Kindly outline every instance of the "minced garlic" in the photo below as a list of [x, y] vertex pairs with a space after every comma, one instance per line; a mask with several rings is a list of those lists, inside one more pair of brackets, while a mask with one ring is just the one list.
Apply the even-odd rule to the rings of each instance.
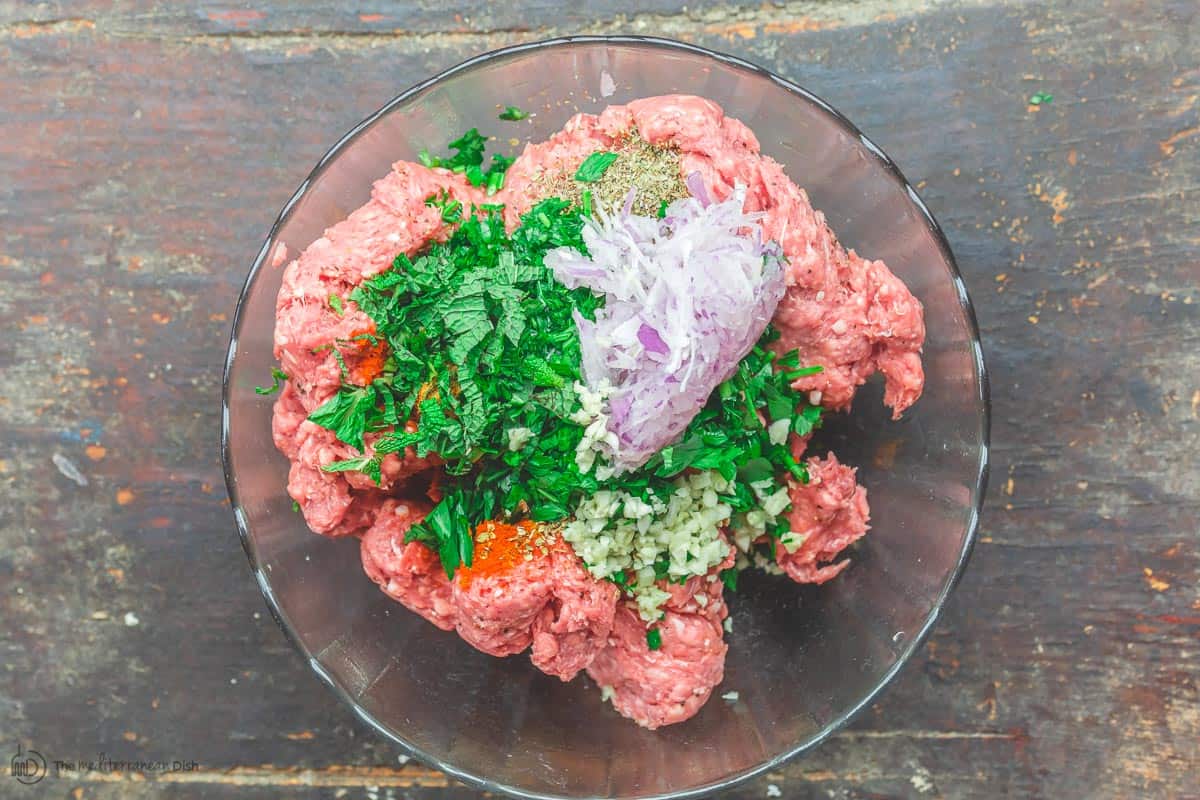
[[570, 543], [595, 577], [603, 578], [624, 574], [642, 619], [650, 622], [662, 617], [661, 608], [670, 595], [656, 584], [660, 577], [679, 582], [708, 573], [728, 556], [729, 546], [720, 533], [731, 518], [732, 510], [719, 496], [731, 490], [731, 485], [717, 471], [706, 471], [683, 476], [673, 481], [675, 491], [665, 500], [652, 496], [645, 500], [621, 491], [601, 490], [576, 507], [574, 518], [563, 528], [563, 539]]

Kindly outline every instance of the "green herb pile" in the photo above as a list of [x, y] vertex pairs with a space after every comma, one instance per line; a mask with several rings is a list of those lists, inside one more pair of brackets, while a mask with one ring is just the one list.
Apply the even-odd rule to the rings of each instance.
[[[758, 503], [750, 484], [758, 484], [762, 492], [769, 493], [779, 487], [778, 474], [782, 468], [802, 483], [808, 481], [807, 466], [793, 458], [787, 444], [776, 444], [771, 441], [768, 429], [773, 421], [790, 420], [790, 430], [801, 436], [808, 436], [820, 424], [822, 411], [788, 385], [797, 378], [821, 372], [820, 366], [800, 368], [796, 349], [780, 357], [766, 347], [779, 338], [779, 332], [769, 325], [757, 345], [740, 362], [736, 373], [717, 388], [686, 429], [678, 444], [666, 447], [653, 456], [643, 468], [662, 478], [670, 478], [688, 469], [717, 470], [726, 480], [735, 481], [733, 492], [722, 497], [736, 512], [750, 511]], [[782, 520], [773, 535], [781, 535], [787, 531], [787, 522]]]
[[439, 167], [463, 174], [474, 187], [485, 186], [489, 196], [494, 194], [503, 187], [505, 174], [514, 159], [497, 153], [492, 155], [492, 163], [486, 171], [482, 169], [487, 139], [473, 127], [459, 138], [449, 143], [450, 148], [457, 151], [453, 157], [434, 157], [426, 150], [421, 150], [418, 155], [419, 162], [427, 167]]

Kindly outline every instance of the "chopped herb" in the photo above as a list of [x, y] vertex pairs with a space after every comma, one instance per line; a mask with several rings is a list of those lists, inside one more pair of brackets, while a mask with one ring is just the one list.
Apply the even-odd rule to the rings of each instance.
[[457, 151], [452, 157], [430, 157], [427, 151], [422, 151], [421, 162], [430, 167], [439, 167], [462, 173], [470, 166], [479, 166], [482, 162], [486, 145], [486, 137], [482, 136], [476, 128], [472, 128], [457, 139], [449, 143], [450, 149]]
[[720, 572], [720, 577], [727, 589], [732, 592], [736, 592], [738, 583], [738, 571], [734, 568], [728, 568]]
[[338, 439], [361, 450], [364, 448], [363, 436], [369, 425], [370, 412], [375, 410], [377, 390], [373, 385], [369, 387], [345, 387], [309, 415], [309, 419], [315, 423], [332, 431]]
[[662, 645], [662, 635], [660, 629], [656, 628], [647, 629], [646, 640], [648, 649], [652, 651], [656, 651], [660, 649]]
[[298, 501], [293, 500], [291, 506], [293, 513], [298, 513], [301, 511], [301, 507]]
[[269, 387], [255, 386], [255, 392], [259, 395], [269, 395], [279, 390], [283, 382], [287, 380], [289, 376], [277, 367], [272, 367], [273, 384]]
[[[445, 461], [449, 490], [441, 502], [462, 505], [451, 517], [462, 524], [426, 522], [424, 542], [436, 547], [448, 571], [465, 562], [470, 530], [484, 520], [521, 511], [536, 520], [553, 521], [569, 515], [571, 504], [595, 491], [599, 483], [574, 465], [574, 451], [583, 435], [583, 427], [563, 419], [579, 407], [571, 385], [581, 379], [578, 335], [573, 315], [577, 311], [591, 318], [600, 300], [585, 289], [570, 290], [556, 281], [541, 260], [548, 250], [564, 245], [582, 248], [583, 215], [558, 198], [537, 203], [511, 235], [506, 232], [499, 206], [472, 209], [446, 242], [435, 243], [417, 257], [397, 256], [392, 269], [369, 278], [349, 296], [375, 323], [374, 334], [391, 355], [383, 377], [365, 388], [347, 385], [309, 417], [361, 451], [366, 431], [383, 431], [369, 454], [326, 465], [326, 471], [360, 470], [377, 480], [382, 456], [411, 446], [420, 458], [436, 453]], [[529, 428], [531, 441], [519, 451], [510, 451], [506, 430]], [[417, 429], [410, 433], [394, 429], [398, 420], [415, 420]], [[443, 196], [427, 201], [446, 212], [454, 202]]]
[[444, 189], [437, 195], [425, 199], [425, 205], [430, 207], [439, 208], [441, 212], [442, 221], [447, 224], [452, 224], [462, 221], [463, 204], [455, 199]]
[[579, 182], [590, 183], [598, 181], [618, 157], [617, 153], [611, 152], [597, 151], [588, 156], [582, 163], [575, 174], [574, 179]]
[[[810, 404], [790, 386], [793, 373], [803, 370], [777, 371], [775, 366], [799, 363], [795, 351], [777, 359], [766, 347], [780, 335], [769, 324], [759, 342], [741, 362], [736, 373], [713, 392], [705, 406], [696, 415], [677, 443], [660, 451], [647, 462], [646, 467], [659, 477], [670, 478], [688, 469], [716, 469], [728, 480], [738, 479], [739, 485], [769, 480], [775, 490], [777, 473], [781, 467], [797, 480], [807, 482], [807, 466], [793, 458], [787, 445], [772, 442], [769, 429], [772, 422], [789, 419], [797, 435], [806, 436], [819, 426], [822, 408]], [[725, 498], [738, 512], [748, 510], [756, 504], [750, 495]]]
[[343, 302], [340, 296], [331, 293], [328, 298], [328, 303], [332, 310], [339, 316], [344, 316], [344, 311]]
[[509, 121], [519, 121], [527, 118], [529, 114], [518, 107], [509, 105], [498, 115], [500, 120]]
[[[515, 159], [499, 154], [493, 154], [491, 166], [486, 170], [482, 168], [487, 139], [479, 133], [477, 129], [472, 128], [456, 140], [450, 142], [449, 147], [457, 152], [453, 156], [445, 157], [432, 156], [426, 149], [419, 152], [418, 159], [426, 167], [447, 169], [464, 175], [473, 186], [486, 186], [488, 195], [495, 194], [503, 185], [505, 172]], [[443, 214], [445, 219], [445, 204]]]
[[370, 457], [363, 457], [328, 463], [321, 467], [322, 471], [329, 472], [360, 471], [364, 473], [378, 485], [381, 481], [381, 456]]
[[1044, 91], [1038, 91], [1028, 98], [1028, 103], [1035, 106], [1052, 103], [1054, 99], [1053, 95]]
[[660, 200], [660, 203], [657, 212], [657, 218], [661, 219], [665, 218], [669, 203], [666, 199]]
[[795, 380], [799, 378], [814, 375], [823, 372], [823, 367], [819, 364], [790, 371], [784, 374], [788, 380]]
[[793, 424], [792, 428], [795, 433], [800, 436], [808, 436], [820, 425], [821, 407], [813, 405], [806, 405], [799, 413], [793, 417]]
[[419, 541], [437, 551], [448, 578], [452, 578], [460, 564], [470, 567], [472, 563], [474, 542], [467, 516], [466, 504], [461, 490], [451, 489], [421, 523], [411, 527], [405, 536], [405, 542]]

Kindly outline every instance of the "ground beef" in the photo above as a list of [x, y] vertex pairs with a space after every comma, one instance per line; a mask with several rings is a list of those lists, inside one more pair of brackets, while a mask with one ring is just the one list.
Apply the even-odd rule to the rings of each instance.
[[708, 575], [691, 577], [682, 585], [659, 582], [670, 596], [664, 605], [664, 617], [656, 625], [662, 637], [662, 647], [656, 651], [649, 650], [646, 624], [637, 614], [635, 606], [625, 602], [619, 606], [608, 646], [592, 663], [587, 672], [605, 691], [618, 712], [649, 728], [680, 722], [696, 714], [722, 679], [727, 646], [723, 641], [723, 623], [728, 614], [719, 573], [734, 564], [735, 552], [731, 546], [727, 559], [712, 569]]
[[586, 668], [605, 646], [612, 627], [618, 594], [618, 588], [610, 582], [597, 580], [587, 572], [582, 563], [570, 547], [560, 541], [551, 551], [552, 592], [549, 600], [534, 620], [531, 659], [538, 668], [565, 681], [572, 679], [578, 672]]
[[616, 585], [598, 580], [587, 572], [579, 558], [560, 538], [556, 538], [548, 551], [503, 572], [477, 575], [464, 572], [455, 579], [453, 586], [454, 600], [458, 610], [457, 630], [464, 639], [483, 652], [498, 656], [505, 656], [521, 652], [533, 644], [532, 661], [543, 671], [567, 680], [586, 667], [605, 644], [611, 628], [618, 592]]
[[361, 555], [364, 571], [389, 596], [444, 630], [453, 630], [458, 619], [450, 582], [436, 553], [419, 542], [404, 543], [404, 537], [412, 525], [423, 519], [431, 507], [417, 501], [387, 500], [379, 509], [374, 523], [364, 535], [361, 542]]
[[796, 483], [790, 487], [791, 509], [788, 515], [792, 531], [803, 538], [803, 544], [794, 552], [789, 554], [781, 542], [776, 544], [776, 560], [793, 581], [808, 583], [823, 583], [833, 578], [849, 565], [849, 559], [830, 564], [847, 546], [863, 536], [868, 529], [869, 511], [865, 488], [857, 484], [854, 469], [839, 463], [833, 453], [824, 458], [812, 458], [808, 460], [809, 483], [805, 484]]
[[607, 644], [619, 592], [614, 584], [595, 580], [570, 548], [558, 538], [545, 553], [502, 573], [474, 575], [461, 569], [453, 581], [448, 579], [436, 553], [420, 542], [403, 543], [405, 533], [431, 509], [421, 501], [388, 499], [379, 507], [375, 521], [362, 537], [361, 550], [364, 570], [388, 595], [445, 630], [457, 630], [463, 639], [485, 653], [501, 657], [519, 653], [532, 646], [531, 660], [541, 671], [569, 681]]
[[647, 641], [647, 628], [634, 607], [622, 602], [618, 607], [608, 645], [588, 667], [588, 674], [607, 693], [615, 709], [623, 715], [650, 729], [683, 721], [691, 717], [704, 705], [714, 688], [722, 679], [727, 646], [724, 642], [722, 624], [703, 613], [687, 613], [668, 609], [656, 626], [661, 634], [661, 648], [650, 651]]

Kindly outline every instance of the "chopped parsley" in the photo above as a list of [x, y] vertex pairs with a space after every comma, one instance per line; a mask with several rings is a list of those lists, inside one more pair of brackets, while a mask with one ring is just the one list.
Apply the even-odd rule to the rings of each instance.
[[1035, 106], [1052, 103], [1054, 99], [1054, 95], [1044, 91], [1038, 91], [1028, 98], [1028, 103]]
[[510, 121], [518, 121], [526, 119], [530, 114], [516, 106], [508, 105], [498, 116], [499, 120]]
[[447, 157], [432, 156], [427, 150], [421, 150], [418, 155], [418, 159], [424, 166], [432, 168], [444, 168], [464, 175], [473, 186], [486, 186], [488, 195], [495, 194], [503, 185], [505, 172], [515, 159], [499, 154], [493, 154], [491, 166], [485, 171], [482, 167], [487, 139], [479, 133], [477, 129], [473, 128], [449, 144], [450, 149], [455, 150], [455, 155]]
[[592, 183], [599, 180], [618, 157], [617, 153], [611, 152], [597, 151], [588, 156], [579, 167], [574, 176], [575, 181], [587, 183]]
[[807, 482], [807, 466], [793, 458], [786, 441], [773, 440], [771, 434], [772, 423], [787, 419], [790, 430], [801, 436], [808, 436], [820, 424], [821, 408], [810, 404], [790, 387], [790, 382], [803, 375], [815, 374], [820, 368], [795, 368], [799, 354], [794, 350], [778, 358], [766, 346], [779, 338], [779, 331], [768, 325], [759, 342], [741, 362], [736, 373], [711, 395], [708, 402], [693, 419], [678, 442], [661, 450], [648, 461], [645, 468], [664, 478], [670, 478], [688, 469], [715, 469], [727, 480], [737, 479], [734, 498], [727, 499], [736, 511], [750, 510], [756, 503], [749, 484], [769, 481], [774, 484], [777, 468], [782, 466], [798, 481]]
[[720, 572], [720, 577], [727, 589], [732, 592], [736, 592], [738, 583], [738, 572], [736, 568], [728, 568]]
[[[365, 387], [345, 386], [336, 394], [310, 414], [309, 419], [315, 423], [332, 431], [338, 439], [361, 450], [364, 449], [364, 434], [375, 420], [376, 405], [379, 401], [379, 387], [373, 384]], [[335, 469], [327, 466], [327, 471], [345, 471]]]
[[261, 396], [272, 394], [280, 389], [282, 382], [288, 380], [289, 376], [277, 367], [273, 367], [271, 371], [273, 380], [273, 384], [269, 387], [255, 386], [255, 393]]
[[328, 298], [328, 303], [332, 310], [339, 316], [344, 316], [344, 311], [343, 302], [340, 296], [331, 293]]
[[301, 507], [297, 500], [293, 500], [291, 506], [293, 513], [298, 513], [301, 511]]
[[662, 645], [662, 636], [660, 628], [651, 628], [647, 630], [646, 639], [648, 649], [652, 651], [656, 651], [660, 649]]

